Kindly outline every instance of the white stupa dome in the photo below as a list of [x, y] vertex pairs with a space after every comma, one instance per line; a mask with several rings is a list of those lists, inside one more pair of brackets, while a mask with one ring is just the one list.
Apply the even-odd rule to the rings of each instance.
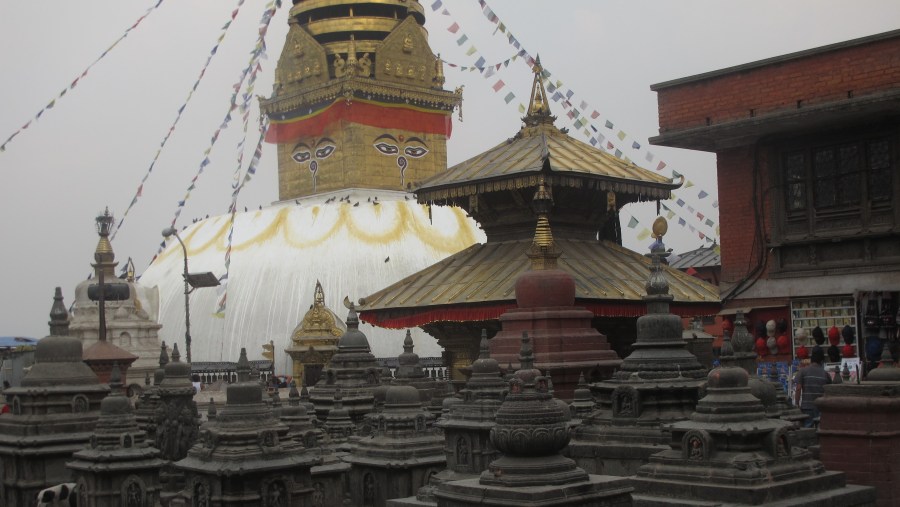
[[[274, 340], [277, 372], [289, 371], [287, 355], [282, 351], [290, 345], [290, 335], [312, 303], [317, 279], [322, 283], [326, 305], [343, 318], [347, 314], [341, 301], [347, 295], [353, 302], [486, 238], [475, 222], [458, 208], [419, 205], [409, 194], [379, 190], [347, 190], [277, 204], [263, 209], [239, 212], [235, 215], [225, 317], [216, 317], [218, 288], [198, 288], [190, 295], [192, 350], [192, 361], [234, 361], [245, 346], [251, 359], [261, 357], [262, 345]], [[159, 287], [161, 337], [167, 344], [184, 342], [184, 293], [182, 248], [172, 237], [164, 250], [140, 278], [143, 286]], [[225, 272], [225, 256], [231, 216], [224, 215], [198, 221], [179, 232], [188, 252], [190, 273], [210, 271], [220, 278]], [[403, 352], [404, 330], [388, 330], [360, 324], [376, 357], [395, 357]], [[420, 330], [412, 330], [416, 353], [421, 357], [437, 357], [442, 352], [435, 339]]]

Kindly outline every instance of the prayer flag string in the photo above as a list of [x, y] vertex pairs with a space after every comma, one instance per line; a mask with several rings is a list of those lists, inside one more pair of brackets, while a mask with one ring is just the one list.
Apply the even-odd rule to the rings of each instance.
[[156, 4], [147, 9], [145, 13], [141, 16], [116, 40], [78, 76], [55, 97], [48, 102], [33, 118], [25, 123], [4, 141], [0, 146], [0, 152], [6, 151], [6, 146], [17, 136], [23, 131], [29, 128], [31, 123], [41, 119], [44, 113], [51, 109], [56, 105], [56, 101], [61, 99], [69, 91], [74, 89], [81, 79], [86, 77], [90, 69], [100, 61], [123, 40], [124, 40], [131, 31], [138, 27], [145, 18], [153, 11], [159, 7], [163, 0], [158, 0]]
[[144, 185], [152, 172], [157, 161], [180, 120], [184, 111], [204, 76], [214, 56], [217, 54], [219, 46], [224, 39], [232, 23], [238, 15], [239, 11], [245, 0], [239, 0], [236, 7], [229, 16], [230, 19], [225, 23], [219, 36], [199, 74], [188, 94], [186, 98], [177, 111], [176, 118], [169, 128], [160, 144], [158, 149], [154, 156], [133, 197], [119, 221], [110, 239], [114, 239], [128, 214], [142, 195]]
[[[258, 37], [247, 66], [242, 70], [238, 80], [232, 87], [234, 91], [230, 99], [228, 110], [223, 120], [211, 137], [209, 145], [203, 152], [203, 157], [197, 172], [191, 180], [184, 197], [177, 202], [176, 210], [170, 226], [174, 227], [193, 191], [196, 187], [196, 182], [210, 163], [210, 154], [216, 143], [221, 132], [227, 128], [232, 118], [232, 112], [239, 110], [238, 97], [242, 97], [242, 105], [248, 104], [252, 94], [252, 87], [261, 68], [259, 61], [265, 57], [266, 53], [265, 37], [270, 23], [276, 11], [282, 5], [282, 0], [272, 0], [267, 3], [259, 24]], [[165, 247], [165, 240], [151, 261], [151, 265]], [[241, 96], [240, 92], [246, 80], [248, 84], [247, 91]], [[242, 115], [250, 113], [246, 111], [241, 111]]]

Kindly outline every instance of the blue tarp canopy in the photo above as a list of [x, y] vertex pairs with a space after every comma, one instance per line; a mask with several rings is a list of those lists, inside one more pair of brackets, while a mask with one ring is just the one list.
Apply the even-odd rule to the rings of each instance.
[[18, 337], [0, 336], [0, 348], [13, 348], [21, 346], [37, 345], [38, 339], [25, 337]]

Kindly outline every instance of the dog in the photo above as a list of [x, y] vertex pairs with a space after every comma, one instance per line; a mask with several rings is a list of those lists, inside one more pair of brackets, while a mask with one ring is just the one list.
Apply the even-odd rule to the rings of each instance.
[[37, 507], [75, 507], [78, 505], [77, 498], [76, 483], [63, 483], [43, 490], [37, 494]]

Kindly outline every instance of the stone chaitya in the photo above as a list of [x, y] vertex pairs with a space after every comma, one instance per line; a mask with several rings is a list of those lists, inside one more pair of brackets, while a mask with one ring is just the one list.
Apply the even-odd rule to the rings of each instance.
[[74, 453], [73, 458], [67, 465], [73, 472], [78, 491], [79, 505], [87, 507], [141, 507], [157, 505], [159, 497], [159, 473], [164, 461], [159, 458], [159, 451], [151, 445], [145, 432], [138, 427], [129, 400], [125, 395], [118, 366], [114, 364], [110, 381], [111, 393], [101, 401], [100, 416], [88, 446]]
[[437, 396], [439, 383], [434, 379], [427, 375], [421, 364], [419, 356], [413, 351], [414, 345], [411, 332], [407, 329], [403, 345], [404, 352], [397, 357], [398, 366], [391, 381], [391, 385], [406, 385], [414, 387], [419, 391], [422, 403], [429, 409], [431, 400]]
[[769, 368], [766, 374], [757, 377], [757, 355], [754, 351], [754, 340], [748, 329], [742, 310], [738, 309], [735, 314], [733, 337], [725, 337], [729, 345], [723, 347], [719, 360], [723, 366], [735, 366], [744, 369], [750, 377], [748, 383], [751, 393], [760, 400], [768, 417], [781, 419], [790, 422], [791, 426], [788, 431], [788, 438], [792, 446], [807, 448], [817, 443], [816, 430], [812, 428], [802, 428], [802, 422], [808, 417], [796, 407], [792, 407], [788, 401], [786, 393], [777, 376], [771, 377], [768, 372], [776, 373], [774, 364], [769, 363]]
[[175, 463], [175, 467], [185, 474], [185, 489], [180, 494], [193, 506], [266, 506], [311, 505], [314, 490], [309, 469], [322, 461], [318, 454], [306, 448], [297, 440], [290, 437], [288, 426], [278, 421], [270, 408], [263, 400], [263, 389], [257, 378], [252, 378], [246, 355], [246, 349], [242, 349], [237, 365], [239, 381], [226, 387], [226, 405], [218, 410], [215, 419], [204, 424], [197, 444], [192, 447], [185, 458]]
[[440, 483], [434, 493], [439, 507], [497, 506], [515, 505], [524, 507], [550, 505], [583, 506], [632, 506], [629, 481], [619, 477], [589, 475], [572, 460], [559, 454], [569, 441], [569, 415], [566, 407], [557, 402], [549, 391], [548, 379], [534, 368], [530, 349], [525, 338], [520, 356], [521, 367], [509, 382], [509, 392], [496, 414], [496, 424], [491, 430], [491, 442], [502, 454], [477, 478]]
[[[490, 342], [492, 356], [501, 361], [513, 361], [518, 354], [519, 342], [522, 332], [528, 332], [531, 337], [539, 367], [554, 374], [556, 396], [571, 401], [580, 374], [587, 370], [606, 377], [622, 362], [604, 336], [592, 326], [593, 313], [582, 307], [575, 306], [576, 286], [574, 279], [569, 273], [559, 268], [557, 262], [561, 254], [554, 241], [548, 217], [554, 201], [542, 175], [531, 205], [538, 217], [532, 244], [527, 254], [531, 262], [531, 268], [519, 276], [515, 284], [516, 307], [500, 315], [501, 329]], [[537, 79], [536, 86], [544, 87]]]
[[383, 506], [387, 499], [408, 497], [428, 483], [430, 477], [444, 468], [445, 463], [443, 434], [433, 426], [434, 416], [423, 407], [418, 390], [412, 386], [394, 385], [387, 390], [383, 412], [367, 415], [374, 430], [372, 436], [359, 439], [348, 456], [343, 459], [351, 464], [349, 492], [355, 506]]
[[354, 424], [358, 426], [363, 423], [365, 415], [374, 411], [374, 391], [380, 384], [380, 369], [370, 348], [366, 335], [359, 330], [359, 321], [354, 305], [345, 299], [349, 311], [346, 322], [347, 329], [338, 342], [337, 351], [332, 357], [329, 366], [324, 370], [323, 375], [310, 394], [310, 399], [315, 407], [316, 417], [321, 421], [329, 420], [328, 414], [334, 405], [335, 392], [341, 390], [341, 402]]
[[195, 390], [190, 378], [190, 363], [181, 362], [177, 343], [173, 346], [172, 360], [164, 366], [164, 378], [157, 387], [159, 402], [156, 408], [155, 419], [157, 428], [155, 444], [164, 459], [174, 461], [183, 458], [197, 439], [200, 418], [194, 398]]
[[[392, 507], [423, 505], [437, 506], [434, 490], [438, 484], [449, 481], [477, 478], [500, 454], [490, 441], [490, 432], [495, 424], [495, 416], [508, 390], [508, 384], [503, 378], [498, 362], [491, 358], [487, 331], [483, 329], [479, 357], [471, 364], [469, 380], [458, 394], [447, 393], [443, 402], [443, 414], [434, 425], [443, 430], [444, 440], [445, 468], [430, 478], [429, 483], [418, 490], [415, 497], [392, 500], [387, 504]], [[448, 384], [448, 390], [452, 390], [452, 384]]]
[[169, 359], [166, 347], [165, 342], [161, 343], [158, 363], [159, 367], [154, 372], [152, 385], [149, 381], [149, 377], [145, 379], [145, 385], [143, 391], [136, 403], [134, 413], [136, 421], [140, 428], [145, 431], [150, 442], [156, 443], [156, 410], [160, 402], [158, 388], [165, 375], [165, 367], [168, 363]]
[[792, 422], [767, 417], [761, 401], [752, 395], [748, 386], [749, 376], [744, 369], [733, 366], [715, 368], [708, 376], [707, 394], [699, 402], [690, 420], [676, 422], [671, 425], [671, 448], [652, 456], [649, 463], [641, 467], [631, 481], [635, 488], [634, 503], [639, 506], [753, 505], [804, 506], [839, 505], [843, 507], [873, 505], [875, 494], [872, 488], [860, 486], [846, 486], [844, 473], [826, 471], [820, 462], [813, 459], [809, 451], [792, 446], [788, 437]]
[[82, 344], [78, 339], [68, 336], [68, 317], [63, 300], [61, 289], [57, 286], [50, 316], [50, 335], [40, 340], [35, 349], [35, 363], [21, 382], [21, 386], [6, 389], [4, 393], [11, 408], [10, 412], [0, 416], [0, 504], [7, 506], [29, 506], [34, 504], [37, 493], [44, 488], [72, 481], [72, 472], [64, 466], [73, 453], [88, 444], [100, 414], [100, 404], [109, 391], [109, 386], [100, 383], [96, 375], [82, 360]]
[[646, 284], [647, 314], [637, 319], [637, 340], [633, 346], [634, 350], [623, 362], [620, 369], [610, 380], [592, 384], [590, 388], [596, 403], [595, 409], [574, 432], [573, 440], [565, 452], [583, 468], [591, 472], [625, 476], [631, 475], [655, 453], [667, 449], [670, 440], [664, 425], [689, 418], [699, 398], [707, 371], [687, 349], [682, 334], [682, 318], [668, 312], [672, 300], [667, 279], [662, 268], [662, 261], [668, 254], [662, 240], [667, 228], [665, 220], [660, 217], [654, 223], [653, 228], [656, 239], [651, 250], [650, 276]]
[[195, 392], [190, 376], [192, 365], [181, 361], [177, 344], [174, 344], [171, 358], [172, 360], [165, 365], [163, 379], [157, 387], [159, 402], [155, 410], [153, 419], [156, 427], [155, 447], [160, 450], [161, 457], [167, 461], [160, 474], [160, 479], [163, 490], [160, 495], [162, 505], [168, 505], [169, 499], [175, 497], [184, 486], [184, 477], [180, 470], [173, 467], [172, 463], [185, 457], [197, 439], [200, 419], [196, 403], [193, 399]]

